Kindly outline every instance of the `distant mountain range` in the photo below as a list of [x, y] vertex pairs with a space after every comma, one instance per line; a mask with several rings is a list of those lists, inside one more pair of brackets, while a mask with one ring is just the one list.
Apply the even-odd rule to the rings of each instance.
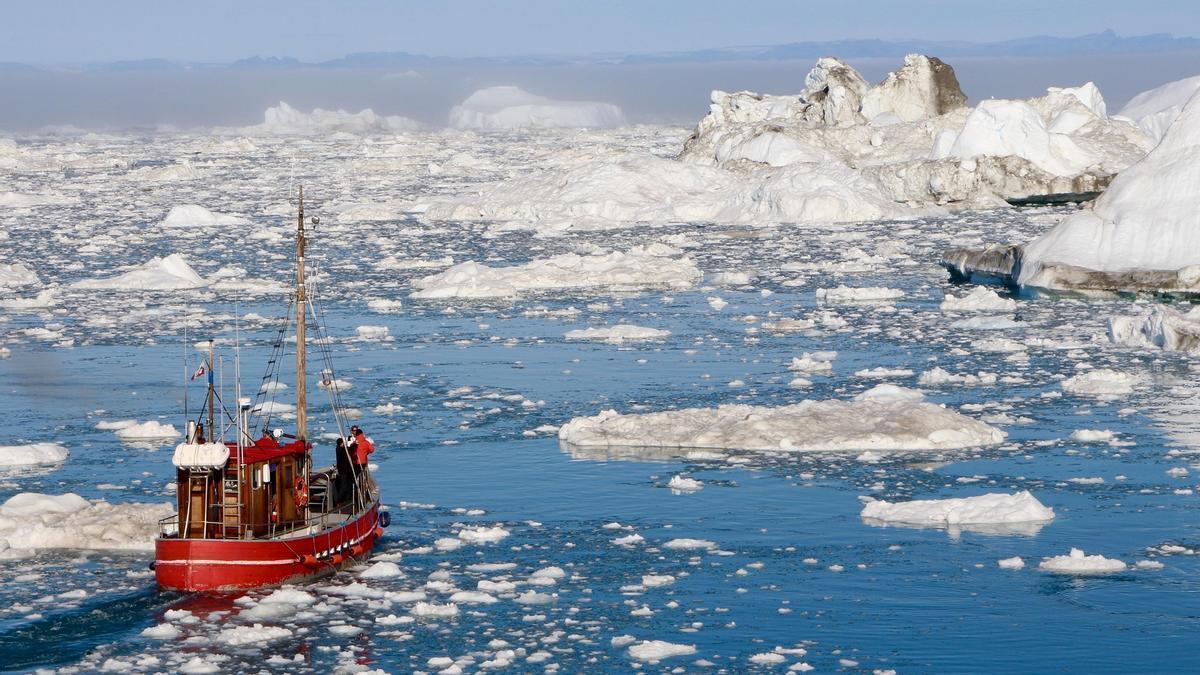
[[36, 66], [18, 63], [0, 63], [0, 71], [75, 70], [90, 72], [164, 72], [194, 70], [384, 69], [464, 65], [509, 65], [650, 64], [796, 60], [830, 56], [845, 58], [898, 57], [910, 53], [921, 53], [943, 57], [1060, 57], [1064, 56], [1138, 54], [1189, 51], [1200, 51], [1200, 39], [1160, 34], [1123, 37], [1109, 30], [1100, 33], [1071, 37], [1036, 36], [995, 42], [977, 43], [961, 41], [907, 40], [847, 40], [799, 42], [777, 45], [717, 48], [689, 51], [634, 54], [603, 54], [580, 56], [535, 55], [508, 57], [435, 57], [399, 51], [353, 53], [340, 58], [318, 62], [305, 62], [293, 57], [252, 57], [229, 63], [190, 63], [156, 58], [87, 64], [79, 66]]

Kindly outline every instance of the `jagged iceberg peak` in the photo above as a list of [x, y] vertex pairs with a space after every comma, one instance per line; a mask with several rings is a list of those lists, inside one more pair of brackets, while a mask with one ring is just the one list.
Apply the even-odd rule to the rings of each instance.
[[847, 126], [861, 124], [864, 120], [860, 114], [863, 98], [871, 87], [868, 82], [852, 67], [836, 58], [830, 57], [819, 58], [814, 68], [805, 77], [806, 89], [801, 93], [801, 98], [819, 107], [823, 123], [828, 126]]
[[420, 123], [406, 117], [379, 115], [369, 108], [355, 113], [317, 108], [310, 113], [306, 113], [293, 107], [282, 100], [278, 105], [268, 108], [264, 113], [264, 122], [260, 125], [236, 130], [240, 133], [255, 135], [311, 135], [342, 132], [356, 135], [401, 133], [420, 129]]
[[502, 129], [536, 127], [551, 128], [606, 128], [625, 125], [624, 114], [618, 106], [608, 103], [588, 101], [560, 101], [533, 94], [515, 86], [493, 86], [475, 92], [449, 112], [449, 126], [460, 129]]
[[1146, 157], [1120, 173], [1091, 209], [1074, 214], [1025, 247], [1016, 280], [1021, 284], [1053, 288], [1079, 288], [1200, 290], [1200, 94], [1194, 94], [1159, 143]]
[[888, 74], [884, 81], [866, 93], [862, 99], [861, 115], [868, 120], [875, 120], [881, 115], [889, 115], [906, 123], [942, 115], [966, 105], [967, 98], [960, 86], [953, 68], [938, 58], [917, 54], [908, 54], [903, 67]]
[[1120, 110], [1119, 115], [1134, 120], [1141, 130], [1156, 141], [1161, 140], [1166, 131], [1178, 116], [1183, 107], [1200, 88], [1200, 75], [1171, 82], [1141, 93], [1134, 97]]

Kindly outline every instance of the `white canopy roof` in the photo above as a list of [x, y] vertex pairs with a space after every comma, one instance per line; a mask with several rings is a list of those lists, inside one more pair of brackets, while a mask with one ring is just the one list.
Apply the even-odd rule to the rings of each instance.
[[229, 448], [221, 443], [207, 443], [203, 444], [181, 443], [176, 447], [172, 461], [175, 466], [181, 468], [204, 469], [218, 469], [224, 467], [229, 457]]

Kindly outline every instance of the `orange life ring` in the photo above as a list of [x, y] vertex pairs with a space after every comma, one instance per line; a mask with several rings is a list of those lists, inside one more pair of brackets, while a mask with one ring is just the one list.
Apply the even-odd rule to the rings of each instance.
[[308, 505], [309, 501], [309, 488], [303, 476], [297, 476], [295, 483], [295, 502], [298, 507], [304, 507]]

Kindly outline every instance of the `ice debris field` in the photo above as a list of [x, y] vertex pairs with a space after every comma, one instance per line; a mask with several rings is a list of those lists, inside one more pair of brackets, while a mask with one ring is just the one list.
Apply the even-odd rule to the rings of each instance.
[[[127, 672], [891, 672], [1196, 670], [1200, 421], [1196, 406], [1200, 320], [1188, 305], [1153, 296], [1076, 294], [954, 283], [942, 265], [947, 250], [988, 251], [1030, 244], [1037, 258], [1111, 273], [1126, 253], [1133, 278], [1190, 268], [1200, 181], [1160, 181], [1155, 172], [1195, 171], [1198, 79], [1139, 96], [1117, 116], [1092, 84], [1053, 90], [1034, 100], [968, 102], [942, 62], [915, 55], [875, 86], [835, 59], [821, 59], [796, 96], [717, 92], [697, 129], [623, 125], [621, 112], [604, 103], [555, 101], [513, 88], [486, 88], [462, 102], [443, 131], [375, 113], [271, 107], [260, 125], [189, 133], [83, 134], [0, 139], [0, 655], [0, 668]], [[377, 476], [394, 524], [369, 561], [318, 584], [216, 596], [158, 594], [148, 569], [157, 520], [172, 511], [171, 449], [182, 427], [183, 384], [204, 338], [216, 339], [228, 388], [235, 337], [247, 366], [266, 361], [289, 277], [291, 186], [303, 182], [320, 221], [310, 250], [335, 353], [341, 395], [376, 442]], [[1102, 191], [1094, 212], [1076, 204], [1014, 208], [1005, 201], [1041, 194]], [[324, 442], [333, 435], [329, 410], [318, 405], [309, 422]], [[1148, 189], [1167, 211], [1159, 220], [1137, 212]], [[1111, 234], [1101, 252], [1084, 247], [1091, 227]], [[288, 418], [289, 383], [278, 385], [274, 411]], [[1010, 254], [968, 257], [970, 265], [1018, 260]]]

